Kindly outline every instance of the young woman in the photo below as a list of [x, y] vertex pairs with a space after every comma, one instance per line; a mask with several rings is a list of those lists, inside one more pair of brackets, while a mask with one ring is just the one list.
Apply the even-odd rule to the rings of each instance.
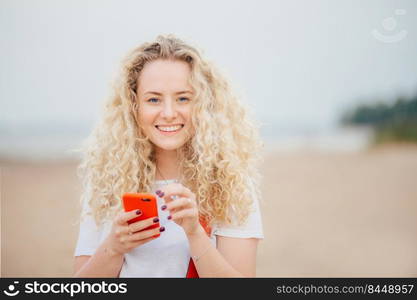
[[[86, 145], [84, 158], [80, 166], [84, 182], [83, 205], [79, 236], [75, 251], [75, 277], [255, 277], [257, 243], [264, 236], [259, 208], [259, 175], [257, 167], [261, 144], [257, 130], [250, 121], [243, 106], [233, 95], [227, 82], [219, 73], [195, 48], [172, 36], [158, 36], [156, 41], [144, 44], [133, 50], [123, 62], [121, 73], [116, 81], [113, 94], [106, 105], [102, 121], [95, 129]], [[157, 195], [159, 219], [150, 218], [130, 224], [126, 223], [142, 213], [138, 211], [124, 212], [120, 197], [127, 192], [151, 192]], [[156, 222], [160, 226], [155, 229], [145, 229]]]

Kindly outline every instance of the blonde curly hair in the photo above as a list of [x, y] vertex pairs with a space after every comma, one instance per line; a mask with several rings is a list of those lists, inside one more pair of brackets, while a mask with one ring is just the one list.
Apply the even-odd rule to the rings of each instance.
[[195, 193], [200, 214], [211, 226], [213, 222], [227, 224], [242, 224], [247, 219], [254, 196], [260, 198], [258, 165], [262, 143], [258, 135], [258, 127], [249, 119], [247, 110], [232, 93], [228, 83], [215, 67], [200, 55], [199, 51], [172, 35], [160, 36], [153, 42], [147, 42], [132, 50], [123, 61], [119, 75], [114, 82], [112, 95], [106, 103], [103, 116], [82, 147], [83, 158], [77, 170], [84, 187], [80, 204], [88, 205], [98, 226], [111, 219], [123, 209], [121, 198], [124, 192], [152, 192], [151, 187], [155, 179], [156, 164], [153, 144], [144, 134], [138, 116], [139, 103], [137, 99], [138, 79], [141, 71], [146, 63], [159, 59], [181, 60], [187, 63], [191, 70], [190, 83], [195, 93], [193, 110], [191, 120], [195, 134], [178, 150], [183, 184]]

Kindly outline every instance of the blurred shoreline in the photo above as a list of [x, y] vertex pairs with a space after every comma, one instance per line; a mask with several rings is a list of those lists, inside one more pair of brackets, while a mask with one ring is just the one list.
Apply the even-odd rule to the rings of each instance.
[[[373, 133], [372, 129], [362, 126], [338, 128], [338, 127], [308, 129], [304, 128], [282, 129], [265, 126], [261, 131], [261, 137], [264, 142], [264, 152], [277, 151], [288, 151], [311, 150], [345, 152], [352, 152], [361, 151], [367, 148]], [[66, 129], [62, 134], [53, 131], [48, 134], [33, 134], [40, 131], [36, 129], [28, 130], [24, 126], [8, 133], [4, 132], [0, 134], [0, 161], [20, 161], [45, 162], [49, 160], [57, 162], [60, 161], [78, 161], [82, 155], [75, 150], [81, 146], [88, 134], [81, 134], [82, 128]]]

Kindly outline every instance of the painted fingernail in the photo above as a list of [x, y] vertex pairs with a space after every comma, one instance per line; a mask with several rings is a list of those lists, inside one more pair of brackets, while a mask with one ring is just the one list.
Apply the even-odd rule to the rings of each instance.
[[172, 216], [170, 215], [166, 218], [169, 220], [173, 219], [172, 218]]
[[161, 210], [165, 210], [167, 207], [167, 205], [163, 205], [161, 208]]
[[161, 192], [157, 195], [162, 198], [164, 195], [164, 194], [165, 193]]
[[165, 226], [164, 228], [163, 226], [159, 228], [160, 233], [161, 232], [165, 231]]
[[141, 210], [137, 209], [139, 210], [136, 210], [136, 214], [139, 215], [142, 213]]
[[158, 190], [157, 189], [156, 194], [160, 194], [161, 192], [162, 191]]
[[159, 222], [159, 218], [157, 217], [156, 216], [153, 220], [154, 224], [155, 223]]

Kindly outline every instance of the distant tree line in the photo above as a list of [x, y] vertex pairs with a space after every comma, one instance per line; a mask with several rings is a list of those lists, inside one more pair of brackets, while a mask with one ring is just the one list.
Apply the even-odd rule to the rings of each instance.
[[417, 143], [417, 95], [408, 99], [406, 98], [398, 98], [395, 102], [391, 104], [379, 102], [379, 103], [368, 105], [362, 104], [351, 110], [344, 113], [341, 119], [341, 123], [344, 125], [365, 125], [373, 127], [375, 132], [374, 143], [397, 142], [410, 142]]

